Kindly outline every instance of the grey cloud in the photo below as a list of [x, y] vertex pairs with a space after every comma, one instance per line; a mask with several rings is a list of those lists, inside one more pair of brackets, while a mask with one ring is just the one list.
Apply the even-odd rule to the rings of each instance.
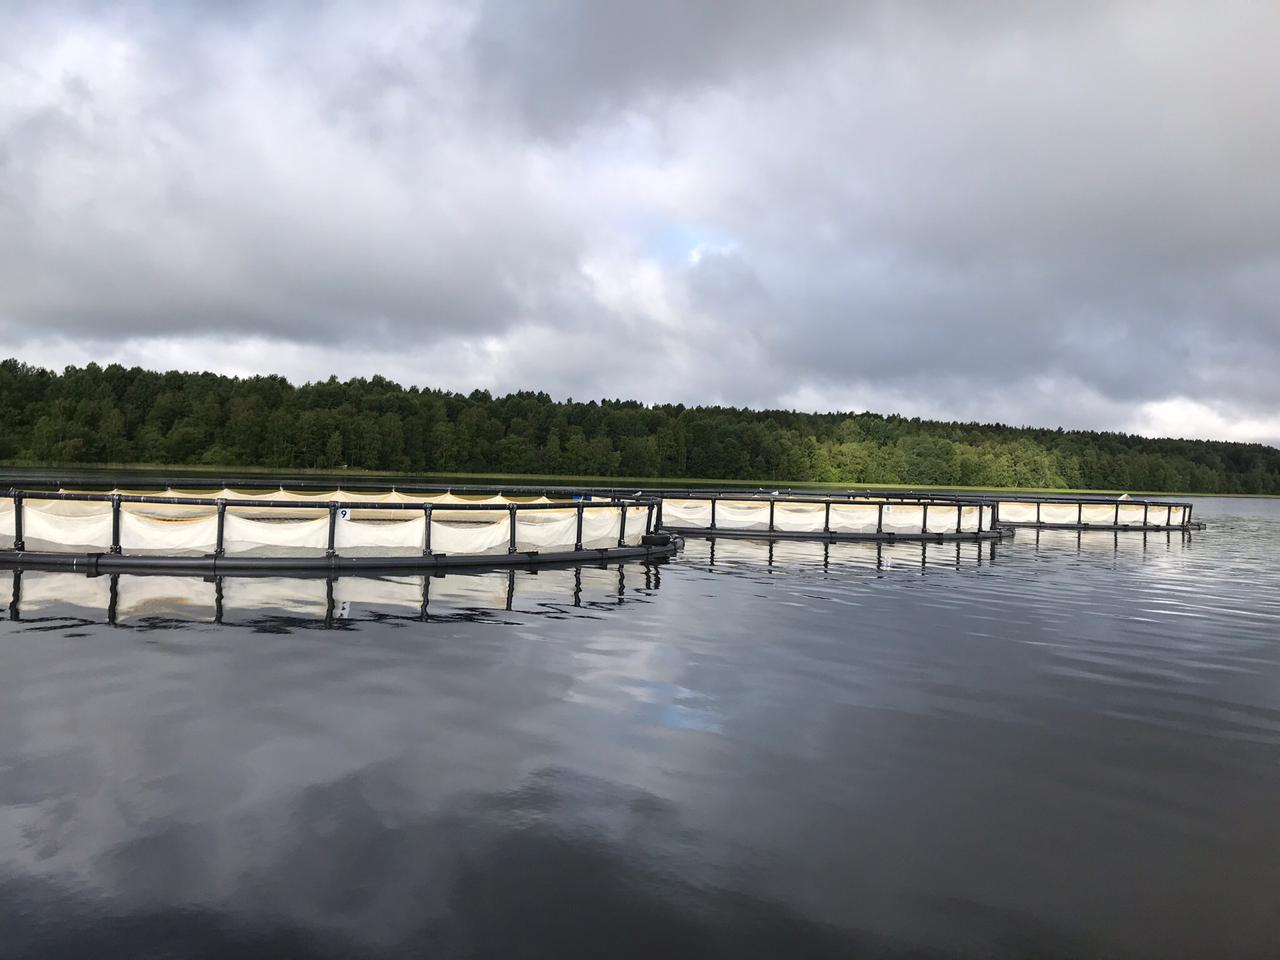
[[[770, 404], [798, 397], [906, 405], [907, 412], [1129, 428], [1144, 404], [1184, 398], [1229, 415], [1275, 420], [1280, 401], [1280, 196], [1270, 183], [1280, 162], [1280, 121], [1271, 105], [1280, 14], [1268, 5], [1119, 2], [1051, 5], [889, 3], [486, 3], [470, 5], [200, 5], [44, 6], [32, 18], [0, 15], [0, 347], [13, 354], [67, 337], [108, 347], [209, 334], [251, 335], [307, 347], [320, 377], [358, 348], [363, 362], [403, 371], [411, 350], [422, 378], [483, 377], [493, 389], [540, 388], [554, 393]], [[583, 344], [611, 338], [627, 347], [606, 354]]]

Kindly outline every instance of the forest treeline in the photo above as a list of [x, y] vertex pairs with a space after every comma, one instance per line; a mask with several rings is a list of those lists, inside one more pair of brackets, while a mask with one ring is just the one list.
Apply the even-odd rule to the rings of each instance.
[[483, 389], [466, 395], [399, 385], [380, 377], [292, 385], [279, 375], [238, 378], [205, 373], [159, 372], [93, 364], [56, 373], [11, 359], [0, 362], [0, 461], [47, 464], [134, 463], [336, 469], [344, 467], [420, 473], [496, 473], [810, 482], [918, 484], [1280, 494], [1280, 449], [1260, 444], [1146, 438], [1121, 434], [931, 421], [888, 415], [760, 411], [718, 406], [648, 405], [626, 400], [556, 401], [543, 393], [519, 392], [495, 398]]

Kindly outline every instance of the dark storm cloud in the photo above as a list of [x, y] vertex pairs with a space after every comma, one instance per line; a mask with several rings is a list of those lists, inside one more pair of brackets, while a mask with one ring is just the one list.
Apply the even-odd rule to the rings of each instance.
[[[993, 4], [866, 3], [622, 4], [560, 1], [542, 4], [198, 5], [53, 6], [0, 15], [0, 350], [53, 364], [95, 358], [246, 370], [276, 367], [293, 376], [381, 372], [422, 383], [667, 399], [899, 409], [911, 413], [1280, 439], [1280, 194], [1270, 184], [1280, 163], [1280, 120], [1272, 106], [1280, 12], [1268, 5], [1167, 3]], [[604, 334], [627, 342], [606, 361], [589, 344]]]

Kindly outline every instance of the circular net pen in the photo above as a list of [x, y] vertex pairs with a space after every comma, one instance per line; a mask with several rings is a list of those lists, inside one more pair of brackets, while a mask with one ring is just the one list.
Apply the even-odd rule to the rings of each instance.
[[69, 567], [90, 572], [166, 568], [214, 573], [253, 570], [379, 570], [517, 566], [666, 556], [678, 546], [670, 535], [656, 532], [657, 499], [641, 496], [594, 499], [566, 491], [562, 498], [496, 495], [463, 497], [448, 493], [368, 493], [271, 491], [253, 495], [225, 489], [210, 495], [189, 495], [172, 490], [156, 493], [10, 490], [0, 494], [0, 561], [15, 564]]
[[996, 510], [992, 504], [978, 500], [907, 497], [863, 497], [780, 494], [709, 493], [677, 495], [667, 494], [660, 500], [658, 526], [663, 531], [691, 535], [768, 537], [778, 539], [807, 539], [841, 541], [903, 541], [996, 540], [1013, 534], [995, 522]]
[[997, 524], [1013, 527], [1030, 527], [1048, 529], [1158, 532], [1203, 530], [1205, 524], [1192, 520], [1192, 503], [1124, 497], [1115, 499], [1047, 495], [1026, 497], [992, 496], [989, 501], [997, 508]]

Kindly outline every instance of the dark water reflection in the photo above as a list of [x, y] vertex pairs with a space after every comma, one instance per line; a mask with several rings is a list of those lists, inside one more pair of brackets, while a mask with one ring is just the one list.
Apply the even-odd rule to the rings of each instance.
[[1280, 939], [1280, 837], [1273, 823], [1280, 790], [1280, 511], [1269, 501], [1204, 501], [1195, 511], [1212, 526], [1194, 537], [1020, 532], [1012, 543], [888, 547], [693, 540], [667, 565], [362, 581], [65, 578], [26, 572], [0, 634], [0, 956], [850, 957], [1275, 957]]

